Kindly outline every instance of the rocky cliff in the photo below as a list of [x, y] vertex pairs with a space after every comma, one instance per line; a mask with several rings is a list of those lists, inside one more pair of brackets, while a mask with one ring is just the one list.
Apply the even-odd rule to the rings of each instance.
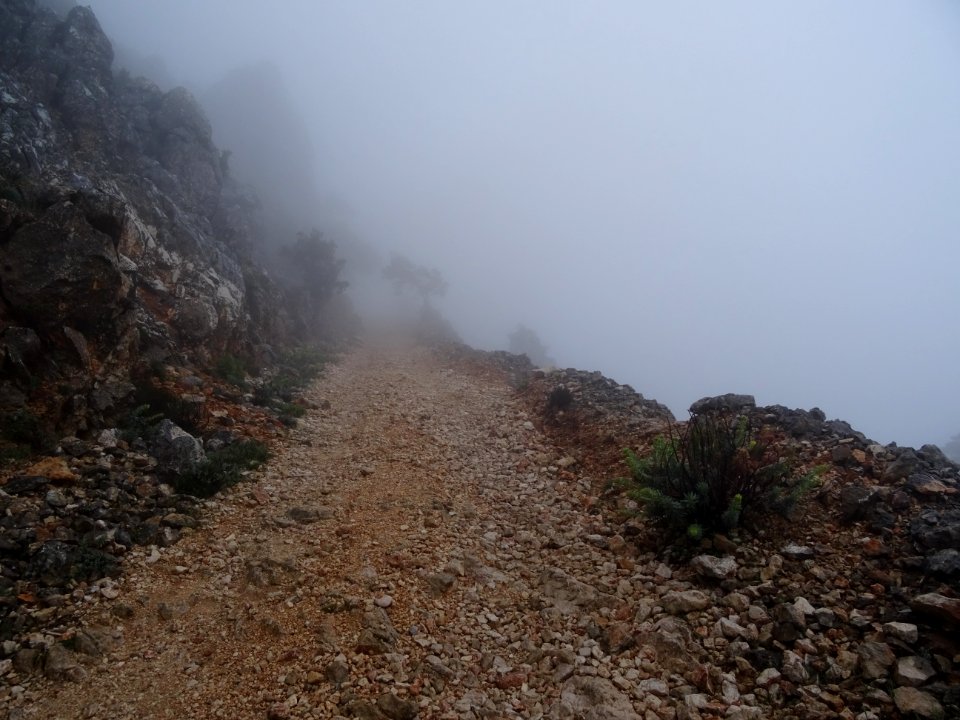
[[76, 431], [114, 411], [131, 390], [128, 380], [136, 367], [162, 362], [206, 364], [226, 351], [255, 354], [258, 345], [288, 341], [290, 332], [278, 288], [250, 260], [249, 249], [257, 232], [256, 198], [231, 181], [203, 111], [185, 88], [163, 92], [151, 83], [112, 69], [113, 49], [91, 10], [77, 6], [62, 17], [30, 0], [0, 1], [0, 357], [3, 363], [0, 403], [10, 408], [32, 402], [41, 386], [49, 406], [45, 415], [55, 418], [61, 430]]

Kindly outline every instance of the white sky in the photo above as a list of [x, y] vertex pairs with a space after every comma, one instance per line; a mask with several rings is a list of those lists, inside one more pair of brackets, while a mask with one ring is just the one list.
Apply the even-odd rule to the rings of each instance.
[[268, 59], [279, 68], [311, 133], [322, 193], [346, 209], [358, 236], [440, 268], [452, 286], [443, 307], [468, 341], [484, 347], [501, 346], [519, 321], [535, 329], [562, 364], [600, 370], [671, 406], [678, 416], [699, 396], [733, 391], [754, 393], [760, 403], [822, 408], [882, 442], [937, 443], [960, 431], [960, 251], [960, 3], [917, 0], [682, 2], [346, 2], [218, 0], [89, 0], [107, 32], [145, 55], [160, 54], [177, 81], [202, 89], [235, 67]]

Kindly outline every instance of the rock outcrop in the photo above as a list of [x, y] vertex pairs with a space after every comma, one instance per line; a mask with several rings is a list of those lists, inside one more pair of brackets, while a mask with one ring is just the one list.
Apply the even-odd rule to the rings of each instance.
[[249, 249], [257, 231], [256, 200], [230, 180], [204, 113], [185, 88], [163, 92], [149, 82], [112, 70], [113, 50], [91, 9], [76, 6], [62, 17], [30, 0], [5, 0], [0, 3], [0, 347], [3, 351], [0, 400], [22, 402], [43, 380], [54, 379], [65, 389], [48, 409], [67, 433], [80, 430], [109, 412], [131, 389], [126, 381], [136, 366], [163, 361], [206, 363], [224, 352], [254, 351], [258, 345], [281, 342], [290, 336], [279, 290], [251, 260]]

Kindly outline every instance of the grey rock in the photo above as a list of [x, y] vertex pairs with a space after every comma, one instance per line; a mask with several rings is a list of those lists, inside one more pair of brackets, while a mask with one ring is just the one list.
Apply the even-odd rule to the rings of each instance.
[[579, 580], [558, 567], [547, 567], [540, 576], [541, 591], [544, 597], [550, 600], [555, 607], [565, 614], [575, 614], [585, 609], [591, 609], [612, 604], [612, 599], [592, 586]]
[[840, 498], [840, 509], [843, 519], [847, 521], [856, 521], [864, 518], [877, 501], [877, 494], [875, 489], [859, 485], [846, 485], [841, 489]]
[[900, 451], [896, 459], [892, 462], [888, 464], [883, 473], [883, 480], [886, 482], [893, 482], [907, 477], [916, 472], [922, 468], [922, 463], [913, 450], [906, 448]]
[[93, 547], [73, 545], [55, 540], [51, 540], [44, 543], [29, 561], [25, 573], [26, 577], [34, 579], [44, 585], [52, 587], [57, 586], [69, 580], [94, 580], [109, 576], [114, 577], [119, 575], [119, 563], [115, 557]]
[[69, 503], [63, 492], [57, 489], [51, 489], [46, 493], [45, 500], [46, 504], [54, 508], [63, 508]]
[[179, 529], [186, 528], [194, 528], [198, 526], [198, 522], [196, 518], [182, 513], [168, 513], [162, 517], [161, 523], [170, 527]]
[[356, 648], [358, 652], [373, 655], [384, 654], [391, 651], [397, 640], [398, 634], [385, 611], [379, 607], [363, 614], [361, 623], [363, 628], [358, 639]]
[[918, 628], [915, 624], [899, 622], [887, 622], [882, 627], [885, 636], [909, 644], [917, 643], [918, 637]]
[[346, 681], [350, 674], [350, 667], [344, 662], [336, 660], [328, 665], [325, 670], [325, 678], [332, 684], [339, 686]]
[[118, 446], [120, 438], [120, 431], [115, 428], [102, 430], [97, 437], [97, 443], [106, 449], [113, 449]]
[[896, 660], [895, 654], [887, 644], [878, 642], [863, 642], [857, 649], [863, 677], [868, 680], [880, 679], [888, 676], [890, 668]]
[[931, 720], [945, 720], [946, 716], [944, 708], [934, 696], [912, 687], [898, 687], [893, 692], [894, 701], [898, 710], [906, 716], [911, 717], [927, 718]]
[[914, 598], [910, 607], [917, 613], [955, 625], [960, 624], [960, 599], [946, 597], [938, 593], [926, 593]]
[[636, 638], [637, 645], [654, 654], [659, 664], [671, 672], [684, 673], [696, 666], [701, 652], [700, 646], [694, 642], [690, 627], [684, 622], [672, 617], [665, 617], [656, 622], [651, 630], [637, 633]]
[[44, 673], [48, 678], [56, 680], [73, 679], [78, 679], [75, 670], [80, 666], [74, 654], [61, 644], [58, 643], [51, 646], [47, 651], [44, 657]]
[[160, 424], [153, 441], [153, 450], [163, 469], [174, 474], [188, 474], [207, 458], [201, 442], [168, 419], [163, 419]]
[[619, 690], [608, 680], [598, 677], [575, 676], [564, 683], [561, 690], [561, 717], [583, 720], [641, 720], [641, 716], [637, 714], [629, 697]]
[[90, 225], [82, 209], [72, 202], [64, 201], [49, 207], [38, 220], [24, 225], [14, 233], [4, 247], [4, 262], [0, 264], [0, 277], [5, 297], [33, 327], [52, 334], [61, 332], [64, 326], [87, 328], [94, 338], [116, 339], [116, 327], [129, 303], [134, 284], [120, 269], [112, 238]]
[[441, 595], [450, 591], [456, 583], [456, 576], [450, 573], [444, 572], [427, 574], [425, 578], [430, 592], [436, 595]]
[[910, 531], [911, 537], [915, 543], [927, 553], [948, 549], [957, 549], [960, 545], [960, 507], [950, 507], [940, 508], [927, 506], [910, 522]]
[[381, 694], [377, 700], [377, 707], [382, 713], [392, 720], [412, 720], [418, 716], [419, 712], [419, 707], [417, 703], [412, 700], [400, 698], [396, 695], [390, 692]]
[[929, 571], [936, 574], [949, 577], [960, 576], [960, 551], [952, 548], [937, 551], [926, 559], [926, 566]]
[[710, 412], [728, 411], [737, 412], [747, 408], [752, 408], [756, 406], [755, 398], [751, 395], [729, 393], [724, 395], [702, 398], [691, 405], [688, 411], [692, 414], [700, 414]]
[[24, 327], [8, 326], [0, 334], [0, 359], [4, 359], [16, 373], [25, 378], [29, 378], [32, 374], [31, 370], [40, 357], [43, 349], [40, 339], [33, 329]]
[[374, 703], [364, 700], [353, 700], [346, 704], [344, 709], [346, 717], [355, 718], [358, 720], [385, 720], [386, 716], [382, 713]]
[[675, 615], [702, 610], [708, 607], [712, 604], [710, 597], [703, 592], [698, 590], [687, 590], [685, 591], [672, 591], [665, 594], [661, 599], [664, 609], [670, 614]]
[[13, 668], [19, 673], [26, 676], [31, 674], [39, 668], [41, 663], [41, 650], [34, 648], [24, 648], [17, 651], [13, 658]]
[[311, 524], [322, 520], [329, 519], [334, 517], [334, 512], [332, 508], [326, 507], [315, 507], [317, 508], [297, 506], [288, 509], [287, 516], [296, 522], [302, 524]]
[[696, 572], [701, 576], [713, 579], [722, 580], [736, 576], [738, 566], [734, 558], [728, 556], [720, 558], [710, 555], [703, 554], [693, 558], [691, 565]]
[[781, 554], [786, 557], [792, 560], [802, 560], [814, 557], [814, 552], [812, 548], [794, 544], [787, 544], [781, 550]]
[[638, 691], [644, 694], [650, 694], [664, 698], [669, 696], [669, 686], [662, 679], [656, 678], [650, 678], [640, 681], [637, 686]]
[[810, 674], [799, 655], [789, 650], [784, 652], [784, 661], [781, 670], [783, 676], [799, 685], [804, 685], [809, 683], [811, 678]]
[[909, 656], [898, 659], [894, 677], [896, 683], [901, 686], [917, 687], [923, 685], [937, 674], [931, 663], [923, 657], [917, 656]]

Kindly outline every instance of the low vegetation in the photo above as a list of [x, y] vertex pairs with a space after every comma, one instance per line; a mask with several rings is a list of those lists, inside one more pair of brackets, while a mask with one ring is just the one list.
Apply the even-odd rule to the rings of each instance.
[[218, 358], [214, 370], [215, 374], [220, 378], [238, 387], [245, 386], [248, 369], [247, 364], [243, 359], [231, 354], [227, 354]]
[[754, 527], [772, 513], [788, 514], [807, 490], [815, 484], [820, 470], [798, 476], [793, 473], [789, 463], [778, 456], [768, 437], [753, 427], [748, 416], [723, 413], [707, 413], [693, 416], [683, 428], [671, 428], [669, 435], [656, 438], [648, 455], [640, 457], [630, 450], [624, 451], [631, 477], [620, 481], [628, 493], [665, 532], [667, 540], [675, 540], [682, 536], [695, 540], [722, 531], [730, 531], [742, 525]]
[[121, 422], [122, 429], [126, 430], [131, 437], [143, 436], [143, 432], [150, 429], [164, 418], [168, 418], [184, 430], [192, 434], [199, 434], [202, 417], [202, 409], [200, 405], [188, 401], [168, 388], [151, 381], [147, 381], [137, 386], [134, 396], [134, 411]]
[[207, 459], [198, 465], [192, 472], [181, 475], [174, 482], [174, 487], [177, 492], [198, 497], [209, 497], [221, 490], [237, 483], [243, 478], [245, 472], [254, 469], [265, 462], [269, 457], [269, 449], [262, 443], [255, 440], [246, 440], [231, 444], [208, 454]]
[[567, 387], [560, 385], [551, 390], [547, 398], [546, 411], [550, 415], [566, 411], [572, 406], [574, 399], [573, 393]]
[[326, 355], [315, 348], [301, 347], [289, 352], [281, 358], [276, 372], [254, 390], [253, 399], [255, 404], [276, 410], [284, 424], [291, 425], [296, 424], [296, 419], [303, 416], [307, 410], [304, 406], [294, 402], [296, 394], [318, 376], [328, 359]]
[[119, 421], [119, 428], [121, 432], [121, 438], [126, 442], [130, 443], [139, 438], [146, 438], [152, 431], [164, 418], [163, 413], [153, 412], [150, 404], [144, 403], [137, 406]]

